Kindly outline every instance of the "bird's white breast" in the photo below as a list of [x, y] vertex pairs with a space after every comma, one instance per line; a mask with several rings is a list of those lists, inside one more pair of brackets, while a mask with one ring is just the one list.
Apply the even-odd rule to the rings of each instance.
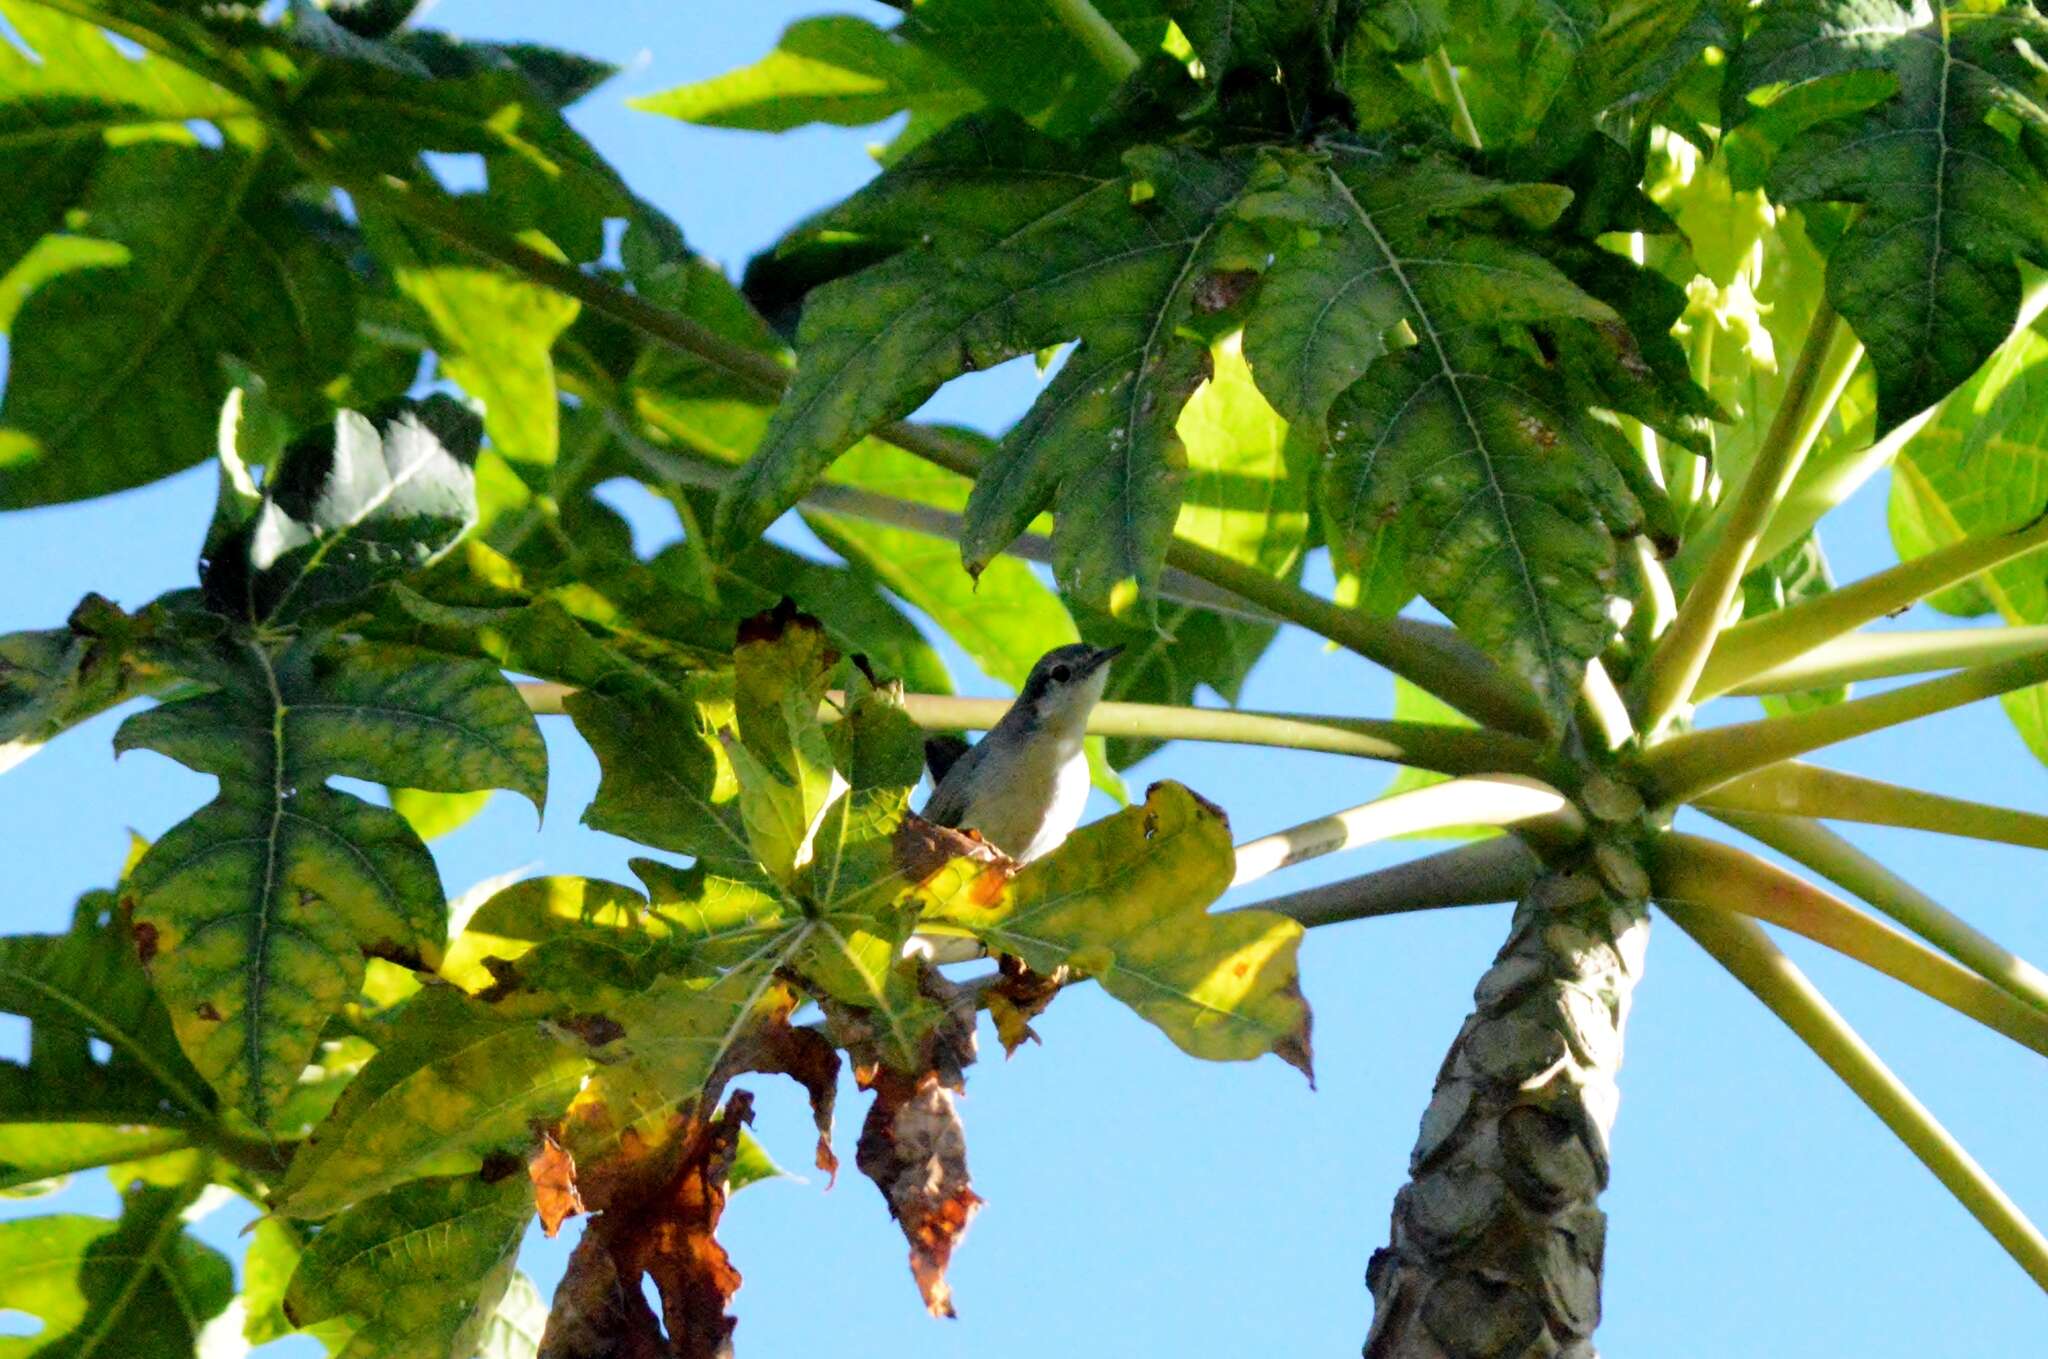
[[1077, 751], [1060, 765], [1053, 774], [1052, 793], [1044, 818], [1023, 851], [1014, 855], [1021, 862], [1028, 862], [1057, 848], [1077, 826], [1084, 812], [1090, 789], [1090, 774], [1084, 752]]

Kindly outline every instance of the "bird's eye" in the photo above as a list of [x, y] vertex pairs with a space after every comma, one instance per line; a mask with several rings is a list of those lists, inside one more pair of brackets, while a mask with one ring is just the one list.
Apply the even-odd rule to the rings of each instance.
[[1064, 683], [1070, 678], [1071, 672], [1069, 667], [1065, 665], [1057, 665], [1049, 672], [1052, 680], [1059, 683]]

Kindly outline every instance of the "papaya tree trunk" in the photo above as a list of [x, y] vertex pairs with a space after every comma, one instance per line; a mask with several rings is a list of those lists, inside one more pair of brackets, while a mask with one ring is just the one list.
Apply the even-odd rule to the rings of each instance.
[[1411, 1159], [1411, 1178], [1394, 1200], [1390, 1244], [1374, 1253], [1366, 1273], [1376, 1307], [1365, 1359], [1518, 1359], [1543, 1355], [1590, 1359], [1599, 1312], [1605, 1217], [1596, 1200], [1606, 1183], [1625, 1019], [1644, 956], [1649, 924], [1644, 900], [1617, 894], [1588, 869], [1539, 877], [1518, 904], [1509, 938], [1475, 989], [1475, 1005], [1443, 1062]]

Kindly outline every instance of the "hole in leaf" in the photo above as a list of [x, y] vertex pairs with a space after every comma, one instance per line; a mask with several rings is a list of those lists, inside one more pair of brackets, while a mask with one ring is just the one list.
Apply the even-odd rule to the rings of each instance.
[[186, 121], [185, 126], [202, 147], [219, 150], [224, 144], [224, 136], [217, 125], [207, 120], [195, 119]]
[[463, 192], [481, 190], [486, 187], [487, 179], [485, 160], [481, 153], [426, 152], [421, 155], [429, 170], [449, 192]]
[[88, 1038], [88, 1050], [93, 1060], [97, 1063], [103, 1065], [111, 1061], [113, 1054], [113, 1050], [110, 1044], [100, 1038]]
[[26, 1064], [29, 1058], [31, 1043], [31, 1025], [25, 1017], [12, 1014], [0, 1014], [0, 1060]]
[[147, 50], [139, 44], [118, 34], [102, 29], [101, 35], [113, 49], [129, 60], [140, 63], [147, 58]]
[[44, 1329], [41, 1319], [22, 1311], [11, 1309], [0, 1310], [0, 1335], [11, 1336], [34, 1336]]

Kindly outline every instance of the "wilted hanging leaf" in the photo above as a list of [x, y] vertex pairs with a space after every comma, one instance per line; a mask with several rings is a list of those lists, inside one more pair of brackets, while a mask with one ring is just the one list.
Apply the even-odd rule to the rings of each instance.
[[877, 1185], [909, 1241], [911, 1268], [928, 1311], [935, 1317], [956, 1315], [945, 1273], [953, 1250], [983, 1201], [970, 1187], [964, 1133], [953, 1094], [933, 1071], [911, 1078], [885, 1068], [877, 1075], [874, 1100], [858, 1143], [857, 1165]]
[[166, 833], [134, 869], [124, 894], [159, 992], [193, 1064], [233, 1103], [264, 1123], [295, 1084], [328, 1017], [360, 989], [364, 953], [431, 967], [445, 939], [445, 908], [433, 859], [397, 814], [325, 786], [337, 774], [451, 792], [503, 786], [543, 805], [546, 782], [546, 752], [531, 712], [498, 670], [482, 663], [446, 661], [406, 649], [358, 645], [339, 656], [313, 637], [276, 650], [250, 641], [198, 659], [188, 672], [217, 686], [211, 692], [137, 714], [119, 728], [116, 750], [152, 749], [221, 780], [216, 800]]
[[35, 1334], [0, 1337], [0, 1355], [12, 1359], [33, 1354], [94, 1354], [111, 1341], [136, 1356], [194, 1357], [202, 1328], [229, 1305], [235, 1293], [232, 1269], [223, 1255], [184, 1232], [178, 1216], [197, 1196], [198, 1187], [164, 1188], [140, 1183], [123, 1194], [120, 1220], [73, 1215], [20, 1218], [0, 1224], [0, 1309], [36, 1317], [42, 1326]]
[[[230, 531], [209, 542], [200, 577], [209, 606], [229, 616], [254, 621], [284, 621], [355, 598], [376, 585], [433, 562], [475, 524], [477, 510], [473, 471], [482, 431], [476, 416], [454, 399], [438, 393], [422, 401], [400, 400], [369, 416], [346, 410], [337, 413], [331, 428], [318, 428], [295, 440], [268, 474], [262, 498]], [[235, 452], [223, 442], [223, 460]]]
[[1243, 1061], [1272, 1051], [1308, 1075], [1310, 1011], [1300, 994], [1295, 959], [1303, 929], [1285, 917], [1258, 911], [1205, 912], [1228, 885], [1235, 867], [1228, 824], [1222, 812], [1174, 782], [1160, 782], [1148, 790], [1145, 802], [1075, 832], [1060, 849], [1020, 870], [938, 827], [922, 827], [926, 843], [905, 849], [924, 873], [925, 919], [964, 927], [997, 951], [1015, 955], [1040, 974], [1065, 966], [1090, 976], [1196, 1057]]
[[327, 1223], [305, 1248], [286, 1294], [283, 1311], [295, 1327], [344, 1318], [357, 1328], [336, 1359], [439, 1359], [472, 1353], [511, 1280], [517, 1249], [533, 1211], [525, 1179], [516, 1175], [494, 1182], [465, 1175], [417, 1181], [363, 1202]]
[[540, 1150], [528, 1161], [527, 1172], [533, 1187], [534, 1201], [543, 1230], [548, 1237], [554, 1238], [564, 1220], [587, 1211], [577, 1183], [575, 1160], [550, 1134], [543, 1134]]

